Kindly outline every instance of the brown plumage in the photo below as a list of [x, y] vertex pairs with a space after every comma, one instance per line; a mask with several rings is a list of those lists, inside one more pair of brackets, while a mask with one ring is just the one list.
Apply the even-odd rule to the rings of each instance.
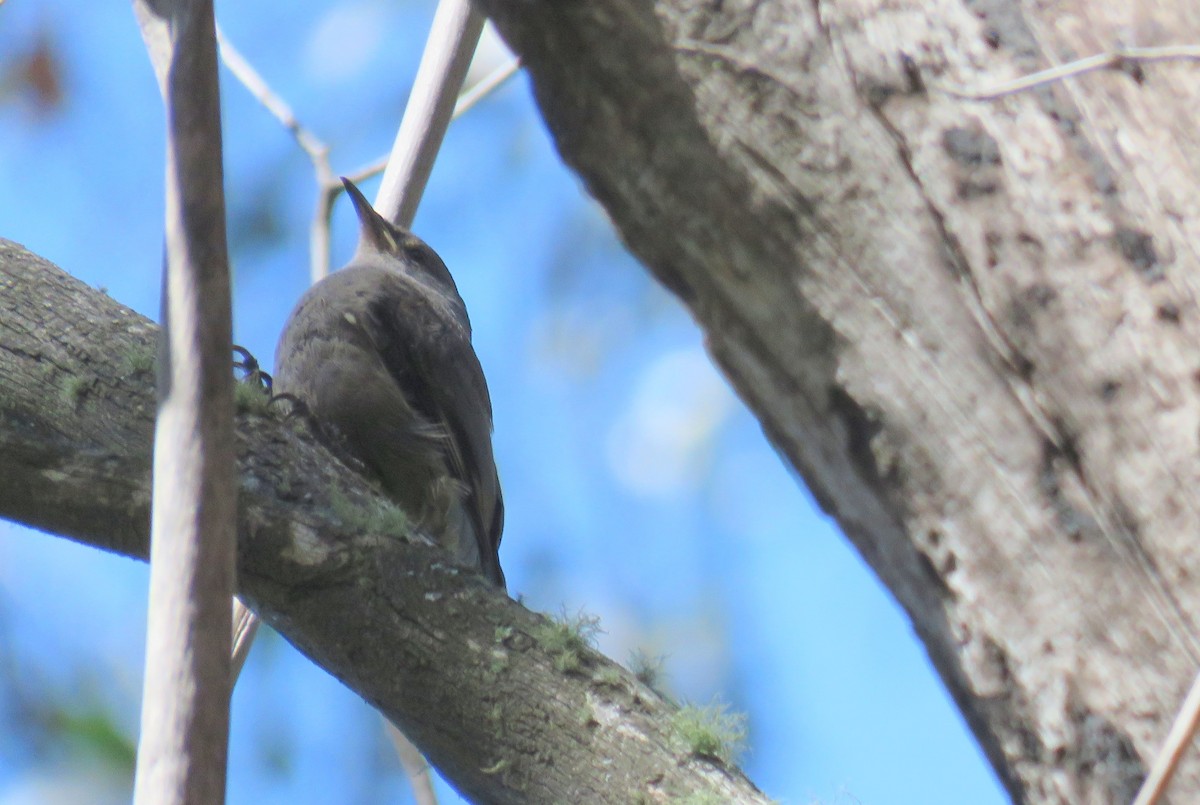
[[479, 568], [488, 579], [503, 588], [504, 580], [497, 553], [503, 525], [503, 502], [492, 451], [492, 412], [487, 386], [471, 341], [471, 329], [465, 308], [451, 275], [437, 254], [419, 238], [381, 217], [352, 183], [343, 179], [361, 222], [359, 248], [349, 265], [325, 277], [304, 294], [286, 323], [276, 354], [275, 390], [298, 398], [321, 427], [337, 434], [342, 444], [377, 475], [387, 493], [421, 526], [438, 538], [460, 563]]

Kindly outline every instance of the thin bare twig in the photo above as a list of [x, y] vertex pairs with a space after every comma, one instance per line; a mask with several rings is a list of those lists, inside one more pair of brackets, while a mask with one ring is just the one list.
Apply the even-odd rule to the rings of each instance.
[[332, 175], [328, 165], [329, 146], [302, 125], [287, 102], [271, 89], [265, 80], [230, 41], [218, 25], [216, 29], [221, 60], [242, 85], [292, 134], [296, 141], [307, 154], [320, 172], [322, 167]]
[[475, 10], [469, 0], [439, 0], [426, 46], [374, 205], [380, 215], [407, 229], [411, 224], [454, 109], [456, 99], [468, 69], [484, 23], [484, 16]]
[[[517, 73], [521, 65], [519, 58], [515, 57], [498, 67], [458, 97], [451, 119], [455, 120], [475, 106], [510, 78]], [[356, 184], [369, 179], [383, 172], [387, 166], [390, 154], [380, 157], [368, 165], [346, 176]], [[331, 195], [334, 199], [345, 190], [341, 182], [337, 182], [329, 188]]]
[[1168, 61], [1200, 61], [1200, 45], [1179, 45], [1172, 46], [1137, 48], [1119, 48], [1110, 52], [1098, 54], [1044, 70], [983, 90], [976, 90], [948, 85], [931, 83], [933, 87], [947, 94], [960, 99], [978, 101], [989, 101], [1069, 78], [1104, 69], [1122, 69], [1129, 66]]
[[1166, 741], [1155, 758], [1148, 775], [1132, 805], [1156, 805], [1164, 795], [1183, 755], [1200, 725], [1200, 674], [1197, 674], [1168, 734]]
[[310, 224], [309, 235], [310, 257], [310, 281], [314, 284], [330, 273], [331, 249], [331, 231], [333, 204], [342, 187], [341, 182], [327, 183], [318, 180], [317, 203]]
[[218, 27], [217, 34], [222, 61], [234, 76], [293, 136], [297, 143], [308, 156], [314, 167], [318, 188], [318, 202], [310, 228], [310, 277], [314, 283], [327, 274], [329, 269], [329, 223], [331, 219], [331, 202], [324, 201], [331, 187], [342, 188], [329, 162], [329, 146], [300, 123], [291, 108], [278, 93], [274, 92], [264, 79]]
[[[498, 67], [458, 97], [451, 119], [456, 119], [471, 109], [518, 72], [521, 65], [519, 58], [515, 57]], [[340, 181], [333, 181], [323, 186], [317, 214], [314, 219], [314, 235], [312, 242], [314, 253], [318, 246], [322, 248], [327, 274], [328, 266], [328, 233], [331, 220], [333, 205], [340, 194], [345, 190]], [[369, 179], [383, 172], [388, 166], [390, 154], [382, 156], [373, 162], [347, 175], [350, 180], [356, 184]], [[315, 234], [319, 230], [326, 233], [325, 240], [318, 244]]]
[[429, 764], [420, 751], [403, 733], [385, 718], [385, 726], [410, 785], [417, 805], [437, 805], [438, 802], [431, 777]]
[[456, 102], [452, 116], [452, 121], [464, 114], [517, 73], [521, 66], [520, 57], [515, 57], [494, 69], [459, 96]]
[[[218, 40], [222, 61], [238, 81], [291, 133], [314, 166], [318, 188], [317, 201], [310, 225], [310, 276], [314, 283], [330, 272], [330, 229], [334, 204], [344, 189], [329, 161], [330, 147], [300, 122], [289, 105], [265, 80], [218, 27]], [[457, 119], [502, 85], [520, 69], [520, 60], [515, 57], [494, 70], [457, 98], [451, 118]], [[384, 172], [390, 157], [390, 153], [347, 175], [356, 184]]]

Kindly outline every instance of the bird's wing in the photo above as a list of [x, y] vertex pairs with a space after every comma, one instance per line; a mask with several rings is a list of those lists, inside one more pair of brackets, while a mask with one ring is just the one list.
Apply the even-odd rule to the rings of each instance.
[[497, 553], [503, 525], [503, 502], [492, 450], [492, 409], [486, 382], [467, 329], [451, 307], [452, 301], [430, 293], [427, 287], [413, 288], [413, 279], [392, 274], [384, 283], [370, 306], [372, 338], [386, 366], [415, 409], [433, 423], [440, 424], [448, 436], [444, 448], [452, 474], [470, 491], [468, 505], [484, 572], [492, 581], [504, 586]]

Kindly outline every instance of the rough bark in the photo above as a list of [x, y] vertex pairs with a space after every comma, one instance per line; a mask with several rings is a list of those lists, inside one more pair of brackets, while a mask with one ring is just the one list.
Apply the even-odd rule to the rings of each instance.
[[[460, 791], [482, 803], [651, 803], [704, 794], [724, 802], [767, 802], [738, 770], [710, 757], [694, 756], [673, 727], [674, 708], [616, 665], [589, 649], [565, 647], [545, 620], [449, 562], [432, 542], [396, 524], [379, 492], [314, 442], [302, 421], [242, 412], [238, 417], [239, 489], [238, 590], [260, 615], [312, 659], [393, 720]], [[155, 325], [8, 241], [0, 241], [0, 516], [142, 559], [148, 547]]]
[[[1198, 91], [1195, 65], [1178, 63], [1089, 75], [991, 102], [963, 102], [937, 86], [983, 87], [1120, 45], [1200, 42], [1200, 5], [1071, 0], [1046, 5], [1000, 0], [820, 1], [478, 0], [520, 56], [562, 155], [606, 208], [632, 251], [689, 306], [706, 333], [709, 348], [780, 450], [905, 608], [937, 668], [1015, 801], [1118, 802], [1130, 800], [1197, 667], [1200, 562], [1197, 442], [1200, 425], [1200, 314], [1197, 310]], [[1173, 785], [1176, 802], [1200, 800], [1200, 768], [1192, 757]]]

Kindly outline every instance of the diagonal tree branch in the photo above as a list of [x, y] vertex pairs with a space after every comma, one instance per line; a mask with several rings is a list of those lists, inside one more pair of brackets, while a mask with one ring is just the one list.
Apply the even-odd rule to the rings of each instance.
[[[675, 709], [610, 661], [585, 647], [564, 648], [547, 621], [448, 563], [444, 554], [421, 537], [384, 531], [389, 518], [382, 498], [366, 481], [340, 464], [309, 437], [302, 422], [242, 413], [237, 422], [239, 465], [239, 593], [293, 644], [401, 727], [456, 788], [479, 802], [517, 803], [661, 801], [701, 793], [732, 803], [767, 801], [740, 773], [712, 758], [694, 756], [672, 726]], [[11, 242], [0, 240], [0, 450], [0, 516], [141, 559], [146, 556], [153, 398], [151, 365], [156, 326]]]
[[405, 113], [398, 131], [374, 205], [382, 216], [403, 227], [411, 226], [441, 143], [454, 112], [457, 96], [467, 72], [485, 21], [484, 16], [473, 8], [469, 0], [440, 0]]

